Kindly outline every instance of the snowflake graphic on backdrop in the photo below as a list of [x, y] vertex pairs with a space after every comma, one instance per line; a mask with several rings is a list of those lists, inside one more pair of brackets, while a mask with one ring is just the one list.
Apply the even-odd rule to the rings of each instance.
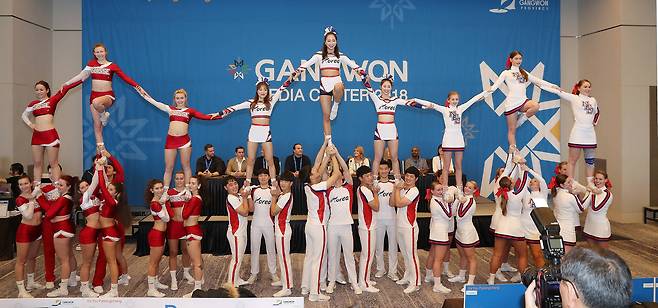
[[244, 60], [241, 58], [236, 58], [233, 63], [228, 65], [228, 71], [233, 77], [233, 79], [238, 79], [236, 78], [244, 79], [245, 75], [249, 72], [249, 66], [245, 64]]
[[[108, 110], [110, 115], [107, 125], [103, 130], [104, 141], [108, 150], [120, 160], [124, 161], [129, 160], [146, 161], [148, 157], [141, 149], [163, 142], [161, 138], [151, 138], [143, 137], [148, 127], [149, 119], [142, 117], [133, 117], [134, 113], [129, 112], [126, 107], [128, 103], [124, 96], [120, 96]], [[95, 142], [92, 119], [87, 108], [84, 110], [86, 113], [83, 118], [85, 131], [83, 129], [84, 155], [85, 158], [90, 157], [95, 154], [96, 147]], [[84, 159], [85, 165], [89, 163], [88, 159]], [[89, 101], [86, 97], [84, 101]]]
[[387, 0], [375, 0], [370, 4], [369, 8], [374, 9], [381, 9], [380, 14], [380, 22], [389, 22], [391, 29], [394, 29], [395, 22], [404, 22], [404, 14], [405, 10], [414, 10], [416, 9], [413, 3], [409, 0], [405, 0], [389, 1], [396, 3], [391, 3]]
[[462, 133], [464, 137], [465, 145], [468, 145], [469, 140], [475, 139], [475, 135], [479, 132], [475, 124], [471, 123], [468, 117], [463, 117], [462, 120]]

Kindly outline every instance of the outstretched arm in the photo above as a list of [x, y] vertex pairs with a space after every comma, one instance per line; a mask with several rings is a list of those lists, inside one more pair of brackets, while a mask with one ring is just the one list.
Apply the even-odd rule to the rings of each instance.
[[[318, 152], [315, 159], [314, 164], [312, 168], [314, 172], [317, 172], [318, 168], [322, 165], [325, 152], [327, 145], [328, 142], [326, 138], [325, 139]], [[326, 163], [325, 166], [326, 168]]]
[[292, 78], [296, 78], [296, 75], [303, 73], [307, 68], [316, 63], [320, 62], [322, 57], [320, 53], [315, 53], [310, 59], [306, 61], [297, 68], [293, 73]]
[[149, 95], [145, 93], [140, 93], [143, 98], [148, 102], [154, 106], [162, 111], [168, 113], [172, 110], [171, 109], [169, 106], [154, 99]]
[[537, 85], [541, 87], [542, 88], [552, 88], [557, 90], [561, 89], [556, 85], [539, 78], [535, 77], [535, 76], [528, 72], [528, 81], [532, 82], [532, 83]]
[[343, 177], [345, 181], [351, 185], [353, 184], [353, 180], [346, 162], [345, 161], [338, 151], [336, 151], [336, 155], [335, 155], [339, 163], [339, 164], [343, 171]]
[[539, 181], [540, 189], [541, 192], [544, 193], [548, 192], [548, 188], [546, 182], [542, 176], [533, 169], [528, 167], [527, 170], [533, 177]]
[[444, 106], [428, 101], [417, 98], [414, 98], [411, 100], [427, 109], [433, 109], [441, 113], [445, 113], [448, 109]]
[[188, 110], [187, 110], [192, 117], [203, 120], [217, 120], [222, 119], [222, 116], [217, 113], [207, 114], [202, 113], [192, 108], [188, 108]]
[[91, 76], [91, 68], [87, 65], [80, 73], [64, 83], [64, 86], [71, 85], [77, 83], [79, 84], [83, 82], [90, 76]]
[[344, 55], [340, 55], [340, 60], [341, 64], [346, 64], [351, 68], [357, 71], [359, 75], [363, 76], [366, 75], [365, 70], [361, 68], [360, 67], [356, 62], [352, 60], [347, 56], [343, 54]]
[[281, 93], [287, 89], [292, 83], [292, 78], [288, 78], [290, 79], [285, 80], [281, 86], [280, 86], [272, 97], [271, 100], [271, 108], [274, 108], [274, 106], [278, 101], [280, 99]]
[[227, 116], [236, 111], [240, 110], [247, 109], [250, 107], [251, 103], [250, 101], [244, 101], [244, 102], [234, 105], [230, 106], [226, 108], [222, 111], [221, 116], [223, 118]]
[[483, 99], [485, 95], [485, 92], [482, 92], [476, 95], [466, 102], [458, 106], [458, 109], [462, 111], [462, 112], [466, 110], [470, 107], [475, 103]]

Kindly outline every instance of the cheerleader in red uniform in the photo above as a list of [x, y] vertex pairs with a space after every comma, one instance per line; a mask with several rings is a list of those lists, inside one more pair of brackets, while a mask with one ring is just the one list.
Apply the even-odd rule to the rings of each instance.
[[[41, 244], [41, 228], [42, 210], [32, 195], [32, 182], [29, 176], [25, 175], [18, 178], [18, 183], [21, 193], [16, 199], [16, 206], [23, 217], [16, 233], [16, 246], [17, 252], [15, 266], [16, 284], [19, 292], [17, 298], [31, 298], [33, 297], [28, 290], [37, 289], [43, 289], [44, 287], [34, 281], [36, 257], [39, 253], [39, 248]], [[24, 281], [27, 275], [27, 282]]]
[[164, 297], [165, 295], [157, 289], [167, 289], [166, 285], [160, 283], [157, 274], [160, 261], [164, 252], [164, 248], [166, 236], [167, 223], [173, 215], [173, 212], [168, 201], [161, 202], [162, 195], [165, 194], [163, 187], [162, 181], [154, 179], [149, 182], [145, 195], [145, 202], [150, 204], [150, 210], [154, 220], [154, 224], [148, 235], [148, 241], [150, 249], [148, 265], [148, 287], [147, 296], [152, 297]]
[[[187, 235], [187, 250], [190, 257], [191, 265], [193, 266], [194, 290], [201, 289], [203, 282], [203, 264], [201, 246], [201, 241], [203, 238], [203, 232], [198, 222], [202, 209], [203, 201], [199, 193], [201, 186], [199, 179], [194, 175], [190, 180], [190, 191], [192, 195], [190, 199], [185, 204], [183, 208], [182, 217], [184, 220], [184, 225]], [[185, 296], [187, 297], [191, 297], [191, 293]]]
[[116, 63], [111, 62], [106, 58], [107, 54], [107, 48], [101, 43], [94, 45], [93, 52], [95, 59], [89, 61], [86, 67], [77, 75], [65, 83], [62, 87], [62, 89], [68, 86], [76, 86], [91, 76], [92, 80], [92, 85], [90, 101], [90, 109], [94, 124], [94, 134], [98, 145], [103, 145], [103, 139], [102, 132], [103, 128], [107, 123], [109, 115], [107, 111], [112, 105], [115, 99], [115, 95], [112, 86], [112, 80], [115, 73], [118, 76], [142, 95], [144, 91], [136, 82], [126, 75]]
[[100, 222], [102, 243], [104, 254], [110, 269], [111, 285], [111, 289], [105, 294], [101, 296], [105, 298], [112, 297], [118, 297], [119, 264], [118, 259], [122, 257], [122, 250], [119, 243], [121, 239], [121, 232], [116, 221], [116, 214], [118, 211], [119, 204], [118, 200], [123, 190], [123, 185], [116, 183], [110, 183], [106, 186], [104, 177], [99, 177], [99, 184], [102, 201], [100, 211]]
[[[71, 84], [64, 87], [54, 95], [51, 96], [51, 91], [48, 83], [44, 81], [40, 81], [35, 84], [35, 91], [37, 99], [29, 103], [27, 107], [22, 114], [23, 121], [33, 130], [32, 141], [32, 153], [34, 168], [35, 182], [40, 184], [41, 180], [44, 150], [47, 152], [50, 166], [59, 166], [58, 154], [59, 155], [60, 140], [54, 124], [54, 116], [57, 105], [70, 89], [81, 83], [79, 82]], [[52, 168], [52, 173], [51, 180], [57, 181], [62, 171], [58, 168]], [[29, 118], [29, 114], [32, 114], [35, 122], [33, 124]]]
[[155, 100], [146, 93], [143, 95], [144, 99], [162, 111], [166, 112], [169, 116], [170, 122], [165, 147], [165, 172], [163, 178], [164, 186], [164, 190], [168, 191], [174, 167], [177, 152], [180, 152], [180, 161], [185, 177], [185, 182], [187, 185], [192, 174], [190, 163], [190, 157], [192, 152], [191, 141], [189, 134], [189, 122], [194, 118], [205, 120], [217, 120], [222, 118], [217, 113], [209, 114], [204, 114], [188, 106], [187, 98], [188, 98], [187, 92], [183, 89], [179, 89], [174, 92], [174, 106], [170, 106]]
[[100, 199], [96, 197], [95, 193], [98, 193], [97, 189], [99, 181], [99, 176], [104, 176], [104, 172], [103, 167], [97, 159], [95, 164], [96, 168], [90, 184], [83, 179], [79, 184], [79, 188], [81, 195], [80, 207], [83, 211], [86, 222], [79, 235], [79, 241], [82, 251], [82, 263], [80, 271], [81, 284], [80, 289], [82, 297], [97, 297], [100, 295], [89, 288], [90, 271], [97, 245], [98, 237], [101, 229], [99, 220], [100, 214]]

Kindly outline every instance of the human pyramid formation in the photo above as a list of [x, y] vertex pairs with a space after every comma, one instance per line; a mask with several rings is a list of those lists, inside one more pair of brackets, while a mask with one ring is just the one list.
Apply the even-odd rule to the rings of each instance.
[[[25, 176], [19, 180], [21, 194], [16, 201], [23, 218], [17, 233], [16, 283], [19, 297], [32, 297], [28, 290], [45, 288], [34, 280], [35, 259], [42, 241], [44, 249], [46, 288], [54, 288], [55, 255], [61, 264], [60, 286], [48, 293], [48, 297], [68, 296], [68, 288], [80, 283], [82, 297], [97, 297], [102, 293], [106, 264], [110, 267], [111, 289], [102, 297], [117, 297], [119, 284], [127, 285], [130, 279], [122, 249], [124, 236], [120, 216], [124, 177], [120, 164], [105, 148], [102, 132], [109, 116], [108, 109], [113, 104], [112, 80], [114, 73], [132, 86], [145, 100], [169, 115], [170, 122], [165, 148], [165, 169], [163, 180], [151, 180], [146, 187], [145, 202], [149, 204], [155, 224], [147, 236], [150, 247], [147, 296], [162, 297], [161, 289], [177, 290], [177, 253], [180, 244], [185, 245], [182, 258], [184, 277], [196, 289], [201, 289], [204, 281], [201, 248], [202, 231], [198, 223], [202, 202], [199, 192], [201, 183], [190, 169], [191, 141], [187, 130], [191, 119], [214, 120], [224, 119], [237, 110], [248, 109], [252, 115], [248, 138], [248, 165], [242, 188], [235, 177], [227, 176], [225, 187], [229, 194], [226, 205], [229, 215], [228, 240], [232, 251], [227, 280], [233, 287], [253, 283], [259, 272], [258, 254], [261, 235], [266, 240], [272, 285], [282, 287], [274, 296], [291, 296], [293, 284], [289, 250], [292, 230], [289, 223], [293, 201], [291, 190], [294, 177], [289, 171], [276, 178], [269, 122], [272, 112], [282, 93], [311, 65], [320, 64], [320, 89], [325, 139], [308, 174], [309, 182], [303, 187], [307, 199], [306, 250], [300, 291], [312, 301], [327, 301], [336, 288], [336, 283], [347, 284], [338, 267], [342, 247], [350, 285], [356, 294], [379, 291], [371, 277], [371, 265], [377, 254], [377, 279], [387, 275], [409, 293], [419, 290], [422, 281], [416, 247], [419, 231], [415, 215], [421, 194], [416, 186], [420, 173], [414, 166], [401, 172], [398, 163], [398, 138], [395, 122], [395, 112], [398, 105], [435, 110], [443, 114], [445, 129], [442, 142], [444, 167], [450, 165], [453, 155], [457, 186], [447, 186], [448, 171], [432, 184], [426, 195], [431, 210], [430, 249], [424, 281], [433, 282], [435, 292], [451, 292], [441, 281], [441, 274], [447, 275], [450, 282], [474, 283], [476, 270], [475, 249], [480, 240], [471, 219], [475, 211], [478, 186], [475, 181], [462, 182], [462, 161], [465, 144], [461, 129], [461, 115], [476, 102], [492, 94], [504, 81], [509, 90], [505, 104], [509, 150], [505, 165], [496, 174], [496, 208], [491, 225], [495, 242], [488, 283], [508, 280], [500, 271], [518, 271], [506, 262], [510, 247], [514, 247], [519, 272], [528, 266], [528, 247], [537, 267], [544, 263], [539, 244], [539, 234], [530, 217], [535, 198], [547, 199], [551, 188], [555, 213], [568, 251], [575, 245], [579, 214], [589, 208], [584, 231], [590, 243], [606, 247], [610, 236], [610, 225], [605, 214], [612, 201], [606, 173], [594, 170], [596, 140], [595, 127], [600, 112], [596, 100], [590, 96], [591, 82], [580, 80], [569, 94], [551, 83], [536, 78], [521, 68], [522, 54], [516, 50], [507, 58], [507, 68], [491, 87], [461, 105], [458, 91], [449, 92], [445, 103], [438, 104], [419, 99], [406, 100], [390, 95], [395, 80], [389, 75], [380, 82], [381, 95], [376, 95], [364, 70], [338, 50], [336, 29], [326, 27], [322, 49], [299, 67], [271, 96], [268, 79], [258, 81], [254, 98], [212, 114], [203, 114], [188, 106], [186, 90], [181, 89], [174, 92], [174, 105], [167, 105], [154, 99], [114, 63], [107, 60], [107, 49], [100, 43], [93, 48], [94, 59], [78, 74], [52, 95], [48, 83], [40, 81], [35, 84], [36, 100], [30, 103], [23, 114], [23, 119], [33, 130], [32, 147], [35, 175], [40, 175], [45, 150], [51, 166], [58, 166], [59, 137], [54, 126], [54, 114], [58, 103], [67, 92], [91, 77], [92, 85], [90, 104], [97, 147], [92, 179], [79, 181], [53, 167], [51, 186]], [[540, 174], [528, 167], [516, 146], [515, 129], [539, 110], [539, 103], [526, 98], [526, 88], [531, 82], [570, 102], [576, 119], [569, 140], [569, 161], [560, 165], [560, 172], [548, 186]], [[343, 63], [359, 73], [377, 112], [373, 167], [361, 166], [356, 173], [361, 185], [354, 189], [347, 165], [332, 142], [331, 122], [337, 115], [344, 88], [339, 74]], [[77, 236], [83, 252], [79, 276], [71, 242], [76, 232], [70, 216], [75, 204], [73, 196], [76, 183], [82, 196], [79, 203], [87, 222]], [[252, 245], [251, 276], [245, 282], [239, 275], [247, 240], [247, 216], [253, 211]], [[357, 274], [353, 251], [351, 204], [357, 198], [359, 231], [362, 250]], [[169, 248], [170, 286], [164, 285], [158, 279], [158, 268], [166, 242]], [[571, 179], [582, 148], [587, 169], [587, 188]], [[257, 170], [258, 185], [251, 185], [255, 153], [260, 144], [270, 170]], [[461, 258], [459, 275], [453, 275], [448, 268], [450, 246], [454, 238]], [[176, 156], [179, 152], [183, 171], [174, 174], [175, 187], [169, 188]], [[388, 272], [384, 267], [383, 250], [385, 233], [389, 238]], [[404, 260], [404, 274], [400, 279], [397, 275], [398, 244]], [[92, 285], [88, 282], [97, 245], [99, 252]], [[385, 147], [389, 147], [392, 163], [381, 160]], [[281, 276], [276, 272], [277, 255]], [[518, 272], [511, 281], [521, 280]]]

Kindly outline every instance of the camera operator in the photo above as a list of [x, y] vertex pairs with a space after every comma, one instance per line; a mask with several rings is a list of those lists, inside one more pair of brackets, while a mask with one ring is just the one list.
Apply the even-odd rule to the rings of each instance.
[[[560, 266], [562, 276], [559, 286], [559, 292], [561, 297], [562, 307], [568, 308], [575, 307], [595, 307], [599, 308], [628, 307], [631, 303], [631, 273], [626, 263], [616, 254], [608, 250], [596, 250], [579, 247], [575, 247], [565, 255]], [[532, 280], [525, 293], [525, 308], [531, 308], [538, 307], [536, 297], [536, 282]]]

